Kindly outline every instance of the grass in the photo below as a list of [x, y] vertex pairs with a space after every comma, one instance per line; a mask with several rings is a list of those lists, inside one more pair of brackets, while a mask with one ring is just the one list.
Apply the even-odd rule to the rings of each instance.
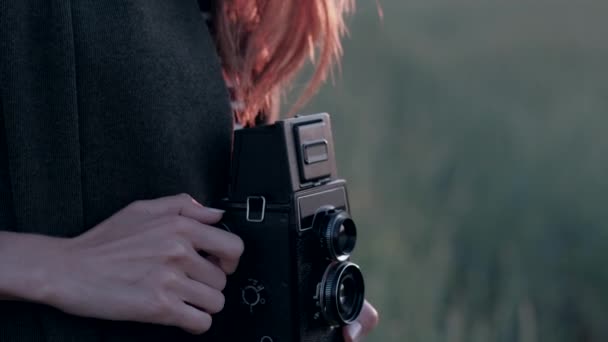
[[327, 111], [332, 114], [340, 175], [348, 180], [353, 210], [362, 234], [355, 257], [366, 273], [370, 298], [380, 309], [382, 323], [368, 341], [601, 341], [608, 337], [602, 318], [608, 314], [608, 273], [603, 267], [608, 239], [603, 201], [607, 188], [608, 152], [608, 75], [604, 66], [608, 52], [606, 40], [608, 3], [600, 1], [524, 0], [383, 0], [384, 20], [379, 20], [374, 1], [358, 1], [358, 11], [351, 19], [351, 35], [346, 41], [342, 72], [335, 84], [325, 86], [305, 112]]

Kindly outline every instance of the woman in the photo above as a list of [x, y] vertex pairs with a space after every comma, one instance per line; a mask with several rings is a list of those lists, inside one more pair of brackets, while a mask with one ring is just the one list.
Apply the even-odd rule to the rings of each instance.
[[[314, 78], [299, 104], [312, 95], [340, 54], [339, 40], [343, 29], [342, 16], [351, 4], [345, 0], [226, 0], [210, 1], [178, 0], [19, 0], [0, 0], [0, 125], [0, 298], [0, 341], [198, 341], [212, 324], [212, 316], [223, 308], [226, 276], [235, 270], [244, 247], [239, 237], [212, 227], [223, 216], [221, 211], [205, 206], [225, 194], [233, 127], [276, 121], [279, 96], [305, 62], [313, 48], [319, 51]], [[377, 312], [367, 302], [359, 322], [343, 330], [347, 341], [358, 340], [377, 325]], [[204, 259], [196, 252], [204, 252], [210, 256]]]

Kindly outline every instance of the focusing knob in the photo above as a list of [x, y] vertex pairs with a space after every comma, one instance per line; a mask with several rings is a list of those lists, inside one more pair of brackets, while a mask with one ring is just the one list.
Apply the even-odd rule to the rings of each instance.
[[253, 309], [257, 306], [266, 304], [266, 293], [265, 288], [261, 282], [255, 279], [249, 278], [246, 283], [241, 289], [241, 295], [242, 303], [248, 306], [250, 313], [253, 313]]
[[242, 297], [243, 301], [246, 305], [255, 306], [260, 300], [260, 295], [257, 289], [253, 286], [249, 285], [242, 290]]

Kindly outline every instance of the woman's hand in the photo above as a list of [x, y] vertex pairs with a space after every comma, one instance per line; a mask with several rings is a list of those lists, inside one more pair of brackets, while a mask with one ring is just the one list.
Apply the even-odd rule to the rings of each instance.
[[344, 327], [343, 332], [344, 337], [346, 342], [359, 342], [373, 330], [378, 324], [379, 320], [379, 316], [377, 310], [366, 300], [364, 304], [363, 308], [357, 320], [353, 323], [349, 325]]
[[[41, 301], [71, 314], [110, 320], [132, 321], [175, 326], [196, 334], [206, 332], [212, 324], [212, 315], [223, 309], [224, 299], [222, 292], [226, 284], [226, 275], [235, 271], [244, 248], [241, 239], [226, 231], [210, 226], [220, 220], [223, 212], [201, 206], [188, 195], [183, 194], [152, 200], [138, 201], [129, 205], [81, 236], [67, 240], [51, 262], [49, 276], [52, 280]], [[201, 256], [198, 252], [208, 254], [212, 261]]]

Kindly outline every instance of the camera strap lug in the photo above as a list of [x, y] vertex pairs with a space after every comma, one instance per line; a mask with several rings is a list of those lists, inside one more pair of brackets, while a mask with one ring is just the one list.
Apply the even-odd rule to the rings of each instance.
[[[246, 220], [249, 222], [259, 223], [264, 221], [266, 206], [266, 200], [264, 196], [248, 196], [247, 199], [246, 216]], [[260, 207], [259, 205], [254, 209], [258, 209], [259, 214], [253, 217], [252, 216], [253, 209], [252, 208], [256, 202], [262, 205]]]

